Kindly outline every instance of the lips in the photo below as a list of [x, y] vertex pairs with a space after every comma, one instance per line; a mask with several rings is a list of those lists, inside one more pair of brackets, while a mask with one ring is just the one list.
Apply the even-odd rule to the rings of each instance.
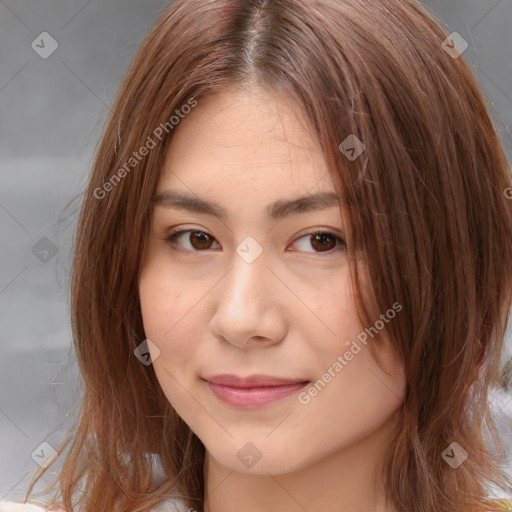
[[213, 384], [225, 385], [226, 386], [242, 388], [257, 387], [264, 387], [285, 385], [309, 382], [303, 379], [282, 378], [262, 375], [255, 375], [243, 378], [230, 374], [223, 374], [221, 375], [216, 375], [211, 377], [207, 377], [204, 379]]
[[285, 398], [298, 391], [310, 382], [302, 379], [284, 378], [272, 376], [259, 375], [255, 375], [247, 377], [239, 377], [235, 375], [224, 374], [204, 378], [213, 394], [221, 400], [231, 405], [248, 408], [253, 407], [259, 407]]

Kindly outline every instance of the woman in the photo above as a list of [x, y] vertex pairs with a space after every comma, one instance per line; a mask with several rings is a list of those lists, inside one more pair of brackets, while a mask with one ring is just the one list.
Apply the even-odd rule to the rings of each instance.
[[141, 511], [181, 509], [211, 512], [329, 510], [416, 512], [507, 510], [507, 503], [490, 499], [489, 486], [498, 486], [512, 498], [512, 485], [501, 467], [503, 448], [489, 411], [488, 392], [499, 380], [499, 357], [510, 308], [512, 284], [512, 204], [504, 192], [512, 186], [509, 164], [472, 72], [438, 22], [415, 1], [178, 0], [164, 13], [140, 49], [125, 80], [95, 160], [79, 220], [72, 286], [72, 316], [76, 350], [85, 384], [81, 415], [64, 448], [69, 447], [57, 481], [59, 488], [50, 505], [69, 510]]

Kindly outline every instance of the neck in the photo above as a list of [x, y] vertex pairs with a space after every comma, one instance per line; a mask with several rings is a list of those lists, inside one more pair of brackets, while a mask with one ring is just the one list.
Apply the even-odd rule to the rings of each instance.
[[207, 450], [204, 467], [205, 487], [204, 512], [259, 512], [263, 510], [270, 512], [303, 512], [307, 510], [366, 512], [390, 512], [385, 503], [383, 483], [381, 478], [384, 450], [389, 444], [393, 423], [389, 421], [382, 428], [356, 443], [341, 449], [307, 466], [290, 473], [282, 474], [263, 474], [238, 473], [221, 466]]

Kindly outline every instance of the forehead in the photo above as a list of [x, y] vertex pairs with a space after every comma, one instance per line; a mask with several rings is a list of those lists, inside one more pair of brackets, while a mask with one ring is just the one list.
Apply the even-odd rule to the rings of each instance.
[[281, 197], [283, 189], [291, 194], [312, 191], [334, 191], [321, 148], [316, 135], [310, 128], [298, 108], [293, 107], [275, 93], [260, 89], [245, 91], [232, 89], [211, 97], [197, 100], [199, 104], [177, 125], [167, 152], [165, 164], [160, 178], [159, 189], [173, 185], [222, 189], [229, 187], [254, 195], [275, 192]]

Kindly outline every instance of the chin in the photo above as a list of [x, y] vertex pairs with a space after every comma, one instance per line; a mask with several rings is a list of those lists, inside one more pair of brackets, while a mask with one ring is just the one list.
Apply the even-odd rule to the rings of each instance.
[[[313, 458], [309, 457], [304, 452], [299, 456], [298, 451], [296, 447], [283, 445], [273, 447], [270, 443], [265, 446], [257, 441], [253, 443], [248, 441], [245, 443], [238, 442], [232, 449], [220, 451], [217, 449], [209, 450], [207, 446], [206, 448], [210, 455], [219, 464], [230, 471], [246, 474], [268, 476], [269, 473], [273, 475], [286, 474], [301, 470], [314, 462]], [[297, 454], [291, 458], [290, 454]]]

